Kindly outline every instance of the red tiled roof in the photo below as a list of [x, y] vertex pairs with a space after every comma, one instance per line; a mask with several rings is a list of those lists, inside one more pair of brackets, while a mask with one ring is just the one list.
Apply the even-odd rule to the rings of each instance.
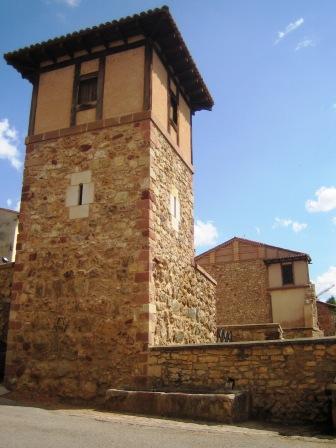
[[260, 247], [267, 247], [271, 249], [284, 250], [282, 251], [291, 252], [291, 255], [287, 255], [283, 257], [277, 257], [276, 259], [290, 258], [305, 257], [308, 261], [312, 261], [309, 255], [305, 253], [292, 250], [255, 241], [235, 236], [229, 240], [214, 247], [200, 254], [195, 257], [196, 260], [201, 257], [208, 254], [221, 248], [230, 245], [234, 241], [238, 241]]
[[109, 42], [126, 39], [138, 35], [143, 35], [152, 41], [161, 52], [168, 66], [172, 67], [173, 73], [186, 96], [193, 111], [205, 109], [211, 110], [214, 102], [206, 86], [167, 6], [158, 8], [102, 24], [91, 28], [87, 28], [20, 49], [16, 51], [6, 53], [4, 56], [7, 62], [19, 71], [24, 78], [33, 81], [40, 68], [41, 63], [52, 59], [57, 62], [57, 58], [68, 56], [73, 57], [74, 53], [84, 49], [90, 53], [92, 48], [102, 45], [109, 49]]

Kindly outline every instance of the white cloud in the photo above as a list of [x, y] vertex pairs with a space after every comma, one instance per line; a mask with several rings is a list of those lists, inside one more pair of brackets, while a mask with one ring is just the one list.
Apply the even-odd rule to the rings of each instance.
[[81, 2], [81, 0], [43, 0], [45, 4], [49, 5], [54, 4], [56, 3], [61, 4], [74, 8], [79, 6]]
[[278, 33], [278, 37], [275, 42], [274, 44], [276, 45], [277, 44], [290, 33], [302, 26], [304, 22], [304, 20], [302, 17], [294, 22], [289, 23], [286, 27], [284, 31], [279, 31]]
[[204, 222], [200, 220], [196, 220], [194, 229], [195, 245], [196, 247], [207, 246], [213, 245], [217, 243], [218, 233], [217, 229], [211, 221]]
[[305, 39], [301, 41], [296, 45], [295, 51], [298, 51], [304, 48], [313, 47], [315, 46], [315, 43], [310, 39]]
[[295, 233], [301, 232], [302, 230], [306, 229], [308, 225], [305, 223], [294, 222], [296, 221], [292, 222], [292, 228]]
[[336, 225], [336, 216], [332, 218], [332, 222], [335, 226]]
[[7, 118], [0, 120], [0, 159], [7, 159], [11, 164], [14, 168], [18, 169], [21, 167], [22, 163], [19, 158], [20, 156], [18, 148], [18, 139], [17, 132], [14, 127], [11, 127]]
[[291, 219], [287, 219], [281, 218], [276, 217], [274, 223], [272, 227], [275, 228], [284, 227], [291, 228], [295, 233], [299, 233], [300, 232], [308, 227], [308, 223], [300, 223]]
[[6, 203], [9, 208], [12, 204], [12, 201], [9, 197], [6, 202]]
[[318, 189], [315, 193], [317, 200], [307, 200], [305, 204], [307, 211], [312, 213], [317, 212], [327, 212], [332, 210], [336, 208], [336, 187], [326, 187], [322, 186], [322, 187]]
[[260, 227], [256, 226], [255, 229], [256, 232], [259, 236], [261, 234], [261, 230]]
[[332, 295], [336, 295], [336, 266], [330, 266], [328, 270], [322, 274], [318, 276], [314, 283], [315, 283], [316, 289], [317, 294], [318, 294], [327, 288], [334, 284], [335, 286], [327, 292], [318, 298], [322, 297], [326, 298], [330, 297]]
[[75, 7], [79, 6], [79, 5], [81, 1], [82, 0], [55, 0], [59, 3], [61, 3], [65, 4], [70, 7]]

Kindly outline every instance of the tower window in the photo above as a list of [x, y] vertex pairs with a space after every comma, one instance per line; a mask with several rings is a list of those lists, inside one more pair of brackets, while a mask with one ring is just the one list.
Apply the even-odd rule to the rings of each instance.
[[178, 123], [178, 105], [177, 96], [173, 93], [175, 92], [170, 91], [170, 120], [171, 124], [175, 127], [177, 127]]
[[283, 285], [285, 285], [294, 284], [293, 265], [292, 263], [281, 264], [282, 275], [282, 279]]
[[175, 196], [173, 196], [173, 214], [174, 218], [177, 218], [177, 197]]
[[91, 74], [89, 78], [84, 77], [79, 80], [78, 91], [77, 102], [77, 106], [95, 106], [97, 101], [97, 93], [98, 77], [96, 73], [93, 77]]
[[180, 223], [180, 213], [181, 215], [180, 208], [180, 203], [178, 195], [176, 188], [173, 188], [171, 193], [170, 196], [170, 210], [172, 227], [177, 231], [178, 231]]

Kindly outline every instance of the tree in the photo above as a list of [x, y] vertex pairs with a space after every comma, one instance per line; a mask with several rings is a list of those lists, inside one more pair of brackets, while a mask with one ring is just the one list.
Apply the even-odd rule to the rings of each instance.
[[336, 305], [336, 300], [335, 296], [333, 296], [329, 297], [326, 301], [326, 303], [327, 303], [331, 304]]

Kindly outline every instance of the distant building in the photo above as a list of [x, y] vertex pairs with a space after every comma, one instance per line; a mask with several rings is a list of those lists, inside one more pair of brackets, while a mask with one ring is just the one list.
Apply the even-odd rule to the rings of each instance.
[[325, 336], [332, 336], [336, 335], [336, 305], [318, 300], [317, 301], [317, 306], [318, 322], [319, 326], [323, 331]]
[[2, 264], [3, 257], [11, 261], [15, 261], [16, 246], [16, 242], [18, 230], [18, 212], [16, 211], [3, 208], [0, 208], [0, 264]]
[[315, 290], [309, 279], [308, 263], [312, 262], [308, 254], [235, 237], [223, 243], [196, 257], [196, 261], [212, 275], [217, 281], [217, 325], [247, 325], [277, 323], [281, 325], [284, 332], [284, 337], [303, 337], [318, 334]]

